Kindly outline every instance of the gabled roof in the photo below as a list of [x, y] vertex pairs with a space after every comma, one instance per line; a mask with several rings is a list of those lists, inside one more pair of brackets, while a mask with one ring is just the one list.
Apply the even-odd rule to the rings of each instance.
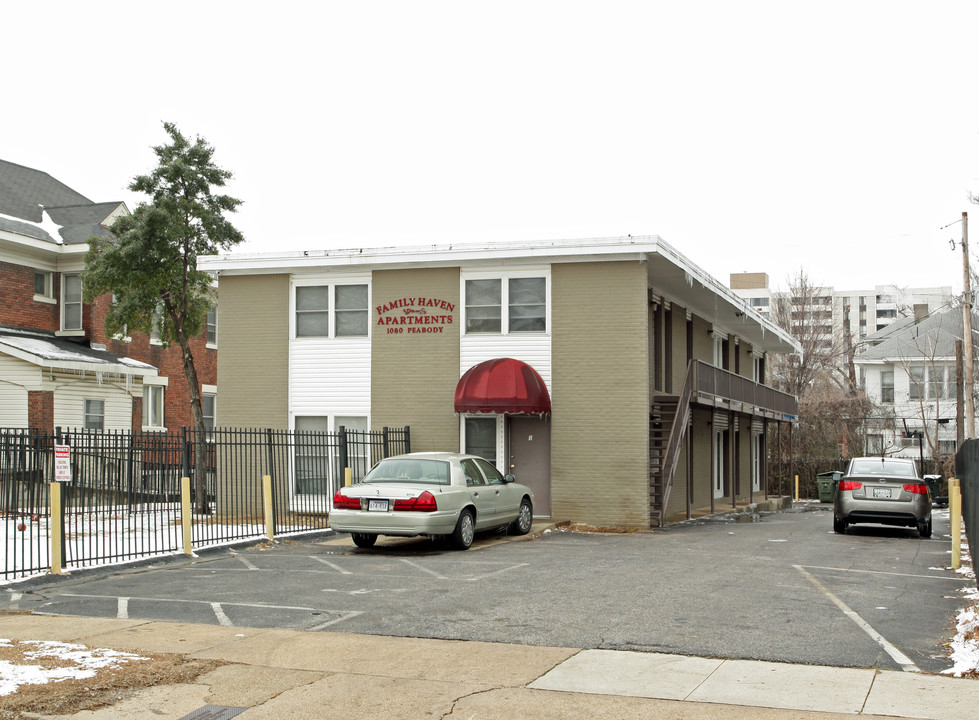
[[[956, 341], [964, 338], [964, 324], [963, 309], [959, 307], [932, 313], [916, 324], [913, 319], [908, 318], [893, 324], [876, 334], [884, 336], [882, 342], [855, 357], [854, 363], [878, 363], [896, 360], [954, 358], [956, 354]], [[973, 342], [979, 342], [979, 335], [975, 332], [979, 327], [979, 317], [973, 315]]]
[[155, 366], [116, 354], [103, 349], [95, 348], [66, 338], [58, 337], [52, 332], [0, 325], [0, 354], [6, 354], [42, 367], [57, 369], [82, 370], [136, 376], [157, 376], [158, 372]]
[[32, 238], [59, 244], [84, 244], [90, 236], [106, 237], [110, 233], [102, 224], [121, 206], [122, 202], [95, 203], [44, 172], [5, 161], [0, 159], [0, 229]]

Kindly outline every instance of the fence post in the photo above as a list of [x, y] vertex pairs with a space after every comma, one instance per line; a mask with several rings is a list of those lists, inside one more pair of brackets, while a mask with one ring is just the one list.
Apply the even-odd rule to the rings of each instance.
[[347, 436], [345, 426], [338, 426], [338, 442], [339, 468], [343, 471], [349, 467], [348, 457]]
[[389, 447], [389, 431], [387, 426], [382, 426], [382, 457], [386, 458], [390, 456]]
[[186, 473], [180, 478], [181, 490], [181, 517], [182, 539], [183, 553], [188, 556], [193, 556], [192, 537], [191, 483]]
[[948, 482], [950, 519], [951, 527], [952, 561], [952, 569], [958, 570], [961, 566], [961, 495], [960, 480], [951, 477]]
[[64, 552], [64, 515], [61, 489], [63, 485], [59, 482], [50, 482], [50, 521], [51, 535], [50, 540], [51, 562], [51, 572], [55, 575], [61, 575], [65, 572], [63, 566]]
[[410, 426], [406, 425], [404, 428], [404, 441], [405, 445], [404, 450], [405, 453], [411, 453], [410, 432]]
[[274, 514], [273, 503], [272, 480], [271, 475], [263, 475], [262, 482], [264, 519], [267, 538], [271, 541], [275, 539]]

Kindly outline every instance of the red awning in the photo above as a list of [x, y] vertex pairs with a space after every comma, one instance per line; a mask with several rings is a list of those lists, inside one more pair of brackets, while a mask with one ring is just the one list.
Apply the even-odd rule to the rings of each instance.
[[454, 408], [458, 413], [483, 413], [541, 415], [551, 413], [551, 405], [548, 391], [542, 378], [530, 365], [511, 358], [499, 358], [480, 363], [471, 368], [462, 376], [455, 391]]

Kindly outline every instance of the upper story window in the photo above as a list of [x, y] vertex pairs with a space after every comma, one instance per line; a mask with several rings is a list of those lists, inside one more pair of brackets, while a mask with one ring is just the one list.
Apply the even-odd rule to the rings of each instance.
[[207, 315], [206, 326], [206, 344], [210, 347], [217, 347], [217, 306], [213, 306]]
[[216, 423], [216, 412], [217, 398], [215, 394], [205, 393], [201, 395], [202, 407], [202, 412], [206, 434], [208, 438], [212, 438]]
[[54, 303], [53, 280], [53, 275], [51, 272], [35, 271], [34, 278], [34, 300]]
[[547, 333], [547, 311], [548, 295], [547, 278], [543, 276], [519, 277], [466, 279], [464, 292], [466, 317], [465, 324], [465, 333], [474, 334], [481, 333], [490, 334]]
[[335, 290], [335, 336], [358, 336], [363, 337], [368, 335], [368, 293], [367, 285], [336, 285]]
[[894, 403], [894, 371], [881, 371], [881, 403], [892, 404]]
[[331, 285], [297, 286], [295, 294], [295, 337], [367, 337], [369, 333], [369, 309], [368, 286], [364, 284], [332, 286], [333, 310], [331, 314]]
[[63, 274], [62, 279], [62, 318], [61, 329], [67, 331], [83, 330], [82, 319], [82, 286], [80, 274]]

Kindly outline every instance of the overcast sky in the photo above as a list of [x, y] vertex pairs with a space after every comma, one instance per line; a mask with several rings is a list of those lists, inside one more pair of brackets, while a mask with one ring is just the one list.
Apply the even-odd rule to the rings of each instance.
[[242, 3], [205, 0], [121, 1], [7, 3], [3, 10], [4, 106], [0, 118], [0, 158], [47, 172], [94, 201], [124, 200], [132, 209], [142, 198], [126, 189], [132, 177], [155, 166], [151, 146], [165, 142], [164, 120], [214, 145], [217, 163], [235, 175], [228, 191], [245, 202], [235, 218], [248, 252], [657, 234], [726, 285], [733, 271], [767, 272], [773, 287], [782, 287], [803, 268], [812, 281], [845, 290], [885, 285], [962, 287], [962, 254], [948, 243], [961, 238], [961, 212], [976, 218], [973, 246], [979, 247], [979, 209], [969, 199], [979, 188], [979, 1], [682, 2], [384, 1]]

